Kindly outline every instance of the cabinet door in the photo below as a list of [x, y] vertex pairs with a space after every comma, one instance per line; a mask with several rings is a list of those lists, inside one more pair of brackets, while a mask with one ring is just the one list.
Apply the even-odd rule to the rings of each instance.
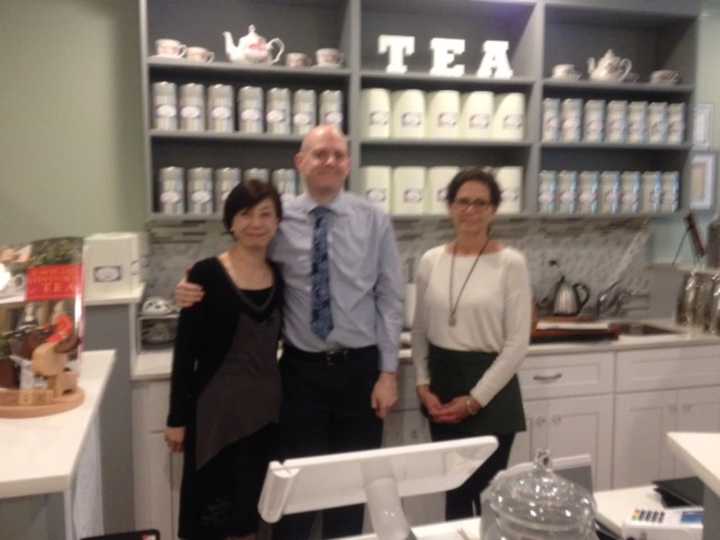
[[171, 488], [171, 457], [165, 442], [163, 433], [139, 434], [143, 441], [144, 453], [140, 462], [136, 461], [135, 468], [140, 464], [142, 474], [136, 476], [136, 480], [141, 479], [141, 485], [137, 485], [135, 490], [136, 496], [140, 495], [140, 500], [136, 500], [136, 529], [155, 528], [159, 530], [162, 538], [174, 539], [173, 532], [173, 514]]
[[611, 395], [550, 400], [547, 428], [548, 434], [548, 446], [553, 458], [557, 458], [587, 454], [591, 455], [594, 488], [600, 490], [609, 489], [611, 480], [613, 403]]
[[676, 428], [678, 420], [677, 391], [663, 391], [626, 394], [616, 396], [615, 405], [615, 426], [613, 488], [618, 488], [648, 484], [655, 480], [675, 476], [675, 461], [666, 439], [666, 433]]
[[533, 460], [538, 449], [547, 448], [547, 428], [549, 404], [548, 400], [530, 400], [523, 403], [526, 418], [527, 430], [521, 433], [518, 433], [514, 441], [510, 456], [509, 467], [520, 463], [529, 462]]
[[[720, 432], [720, 387], [701, 388], [690, 390], [678, 390], [678, 400], [679, 412], [677, 430], [695, 432]], [[676, 459], [676, 476], [681, 477], [694, 475], [690, 468], [680, 459]]]

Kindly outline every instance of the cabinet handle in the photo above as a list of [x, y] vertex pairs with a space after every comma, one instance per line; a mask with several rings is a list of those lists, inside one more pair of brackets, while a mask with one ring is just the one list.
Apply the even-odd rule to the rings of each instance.
[[684, 413], [688, 413], [692, 411], [693, 406], [690, 404], [685, 404], [682, 406], [682, 410]]
[[534, 374], [533, 379], [540, 382], [551, 382], [556, 381], [562, 378], [562, 373], [557, 373], [553, 375], [535, 375]]
[[677, 413], [678, 411], [678, 406], [676, 405], [669, 405], [668, 408], [671, 413]]
[[557, 425], [561, 423], [562, 419], [561, 416], [557, 415], [553, 415], [551, 420], [553, 424]]
[[536, 420], [536, 424], [537, 426], [541, 426], [545, 424], [546, 422], [546, 418], [544, 417], [538, 417]]

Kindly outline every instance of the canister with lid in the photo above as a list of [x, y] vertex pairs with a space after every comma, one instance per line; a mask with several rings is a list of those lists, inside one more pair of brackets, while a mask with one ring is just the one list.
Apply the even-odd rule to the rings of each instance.
[[196, 167], [188, 169], [187, 187], [188, 201], [188, 212], [195, 215], [211, 215], [213, 212], [212, 170], [206, 167]]
[[159, 130], [177, 130], [178, 126], [177, 111], [177, 92], [176, 85], [170, 82], [162, 81], [153, 83], [152, 88], [153, 110], [153, 128]]
[[267, 134], [286, 135], [290, 134], [290, 91], [286, 88], [272, 88], [267, 91], [266, 100], [267, 107], [266, 118]]
[[158, 199], [158, 211], [163, 214], [170, 215], [182, 215], [185, 211], [185, 198], [184, 169], [179, 167], [170, 166], [159, 169], [158, 174], [157, 201]]
[[305, 135], [316, 125], [317, 121], [316, 91], [309, 89], [298, 89], [293, 94], [293, 133], [299, 135]]
[[208, 131], [229, 133], [234, 131], [234, 104], [233, 89], [231, 85], [215, 84], [208, 87]]
[[224, 208], [225, 201], [230, 192], [240, 183], [241, 171], [239, 168], [232, 168], [229, 167], [216, 169], [214, 173], [214, 209], [216, 213], [222, 213]]
[[238, 90], [238, 124], [240, 133], [256, 134], [263, 133], [264, 125], [264, 98], [262, 88], [253, 86], [244, 86]]
[[180, 129], [184, 131], [205, 131], [205, 89], [203, 85], [195, 83], [187, 83], [180, 86]]

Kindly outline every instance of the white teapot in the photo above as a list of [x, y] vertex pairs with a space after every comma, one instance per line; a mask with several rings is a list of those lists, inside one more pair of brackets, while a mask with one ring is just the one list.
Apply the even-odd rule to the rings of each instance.
[[[225, 47], [227, 56], [231, 62], [247, 64], [273, 64], [277, 62], [284, 51], [284, 44], [279, 38], [275, 38], [268, 41], [263, 37], [255, 33], [255, 25], [250, 25], [248, 34], [240, 38], [236, 46], [233, 42], [233, 38], [230, 32], [224, 30]], [[272, 57], [271, 50], [274, 46], [278, 49], [276, 54]]]
[[632, 63], [629, 59], [617, 57], [610, 48], [597, 63], [594, 58], [588, 58], [588, 72], [590, 79], [604, 81], [621, 81], [625, 79], [632, 68]]

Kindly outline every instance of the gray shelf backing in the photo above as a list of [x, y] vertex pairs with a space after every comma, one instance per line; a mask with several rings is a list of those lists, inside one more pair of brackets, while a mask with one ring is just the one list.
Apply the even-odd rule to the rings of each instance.
[[435, 89], [456, 89], [460, 91], [485, 90], [499, 92], [519, 92], [528, 93], [532, 88], [535, 80], [530, 77], [514, 77], [510, 79], [496, 79], [480, 78], [471, 73], [461, 77], [437, 76], [424, 72], [411, 72], [404, 74], [393, 74], [379, 70], [365, 70], [361, 72], [361, 80], [363, 88], [376, 87], [395, 89], [404, 89], [412, 87], [428, 90]]
[[441, 148], [436, 151], [429, 151], [427, 147], [419, 146], [400, 147], [387, 145], [363, 147], [362, 152], [362, 166], [376, 165], [401, 166], [405, 165], [430, 166], [470, 166], [477, 165], [500, 166], [521, 166], [526, 169], [531, 147], [471, 147], [449, 146]]
[[248, 144], [272, 144], [277, 145], [282, 144], [299, 145], [302, 140], [302, 136], [298, 135], [249, 134], [239, 133], [225, 133], [206, 131], [173, 131], [151, 130], [151, 138], [155, 141], [165, 140], [200, 141], [240, 142]]
[[545, 79], [542, 84], [545, 97], [565, 97], [622, 99], [635, 100], [644, 99], [650, 101], [684, 102], [695, 90], [694, 85], [685, 84], [669, 85], [658, 85], [645, 82], [635, 83], [610, 83], [590, 81], [586, 80], [569, 82], [550, 79]]
[[639, 152], [648, 151], [675, 152], [688, 152], [691, 148], [691, 144], [666, 144], [636, 143], [582, 142], [573, 143], [557, 142], [542, 142], [541, 146], [543, 150], [566, 151], [584, 150], [595, 151], [635, 151]]
[[528, 140], [522, 141], [482, 140], [452, 139], [434, 139], [430, 138], [418, 139], [391, 139], [371, 138], [361, 140], [361, 145], [365, 147], [389, 147], [399, 150], [406, 147], [438, 148], [443, 149], [449, 147], [482, 149], [501, 148], [528, 148], [532, 143]]
[[581, 149], [569, 150], [557, 149], [560, 151], [543, 152], [541, 158], [541, 168], [552, 170], [608, 170], [670, 171], [678, 170], [682, 174], [689, 163], [689, 152], [663, 152], [653, 151], [611, 152], [607, 153]]
[[261, 80], [265, 79], [273, 81], [281, 80], [296, 81], [316, 81], [329, 80], [346, 81], [350, 76], [351, 70], [347, 68], [323, 68], [310, 66], [305, 68], [288, 68], [280, 63], [271, 65], [248, 65], [224, 61], [214, 61], [209, 63], [189, 62], [185, 60], [159, 59], [150, 58], [148, 62], [148, 67], [154, 78], [162, 77], [162, 74], [173, 76], [186, 73], [202, 79], [211, 78], [230, 78], [238, 80], [247, 79]]

